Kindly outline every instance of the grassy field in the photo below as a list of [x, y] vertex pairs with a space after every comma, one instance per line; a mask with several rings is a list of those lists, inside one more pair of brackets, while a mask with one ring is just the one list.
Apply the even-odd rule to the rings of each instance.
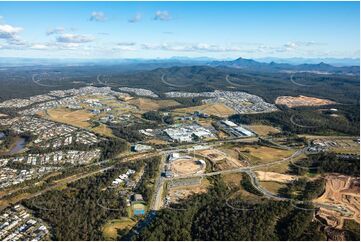
[[65, 108], [57, 108], [55, 109], [50, 109], [46, 111], [45, 116], [54, 121], [63, 123], [71, 125], [82, 128], [87, 128], [91, 126], [89, 120], [95, 116], [85, 110], [80, 110], [72, 111], [71, 109]]
[[264, 181], [260, 182], [260, 185], [264, 188], [272, 193], [277, 194], [278, 194], [280, 189], [286, 187], [286, 185], [285, 184], [273, 181]]
[[265, 125], [259, 124], [260, 125], [254, 124], [256, 125], [249, 125], [248, 127], [259, 135], [262, 136], [266, 136], [272, 133], [279, 133], [280, 131], [280, 130], [274, 127], [269, 125]]
[[124, 218], [120, 219], [117, 219], [108, 221], [103, 227], [103, 236], [105, 240], [117, 240], [117, 231], [120, 230], [124, 230], [129, 231], [136, 223], [136, 222], [128, 218]]
[[107, 125], [101, 124], [100, 125], [96, 127], [91, 129], [93, 132], [106, 136], [110, 137], [114, 137], [111, 129], [106, 126]]
[[263, 146], [247, 146], [249, 145], [240, 147], [241, 155], [242, 155], [249, 161], [251, 165], [263, 164], [268, 163], [273, 161], [277, 161], [290, 156], [295, 152], [292, 150], [287, 150], [279, 149]]
[[157, 100], [146, 98], [135, 98], [128, 101], [126, 102], [137, 107], [142, 111], [144, 111], [144, 112], [157, 110], [161, 108], [171, 107], [180, 105], [179, 103], [174, 100]]
[[193, 113], [196, 111], [198, 111], [209, 114], [210, 115], [215, 115], [221, 117], [228, 117], [228, 116], [236, 113], [234, 110], [228, 107], [223, 104], [203, 104], [203, 105], [192, 107], [175, 109], [174, 112], [187, 114], [192, 113]]

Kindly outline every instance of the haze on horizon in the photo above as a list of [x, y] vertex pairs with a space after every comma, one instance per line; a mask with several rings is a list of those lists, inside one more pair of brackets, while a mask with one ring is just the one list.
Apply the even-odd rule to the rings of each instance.
[[175, 56], [223, 58], [237, 58], [241, 56], [247, 58], [277, 57], [284, 58], [298, 57], [309, 58], [359, 58], [360, 30], [359, 2], [0, 2], [0, 57], [43, 58], [169, 58]]

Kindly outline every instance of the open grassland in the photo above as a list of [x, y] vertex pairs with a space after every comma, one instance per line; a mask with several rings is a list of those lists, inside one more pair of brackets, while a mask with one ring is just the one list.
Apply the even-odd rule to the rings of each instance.
[[197, 111], [198, 111], [211, 115], [213, 115], [221, 117], [227, 117], [231, 115], [236, 113], [235, 110], [234, 110], [227, 106], [223, 104], [219, 103], [215, 104], [204, 104], [199, 106], [184, 108], [175, 109], [174, 111], [178, 113], [182, 113], [187, 114], [193, 113]]
[[179, 103], [174, 100], [157, 100], [146, 98], [134, 98], [126, 102], [137, 107], [142, 111], [144, 111], [144, 112], [157, 110], [163, 108], [172, 107], [180, 105]]
[[117, 240], [118, 229], [119, 230], [124, 230], [129, 231], [136, 223], [136, 222], [128, 218], [124, 218], [120, 219], [117, 219], [108, 221], [103, 227], [103, 231], [102, 229], [104, 239], [107, 240]]
[[294, 152], [293, 150], [287, 150], [279, 149], [263, 146], [250, 146], [246, 145], [239, 148], [240, 151], [242, 156], [246, 159], [247, 159], [250, 164], [250, 165], [265, 164], [271, 162], [280, 160], [288, 157], [292, 155]]
[[289, 168], [290, 162], [282, 162], [284, 163], [277, 164], [267, 167], [262, 167], [255, 169], [258, 171], [272, 172], [276, 172], [282, 174], [287, 174], [289, 172]]
[[280, 133], [281, 131], [279, 129], [269, 125], [256, 124], [254, 125], [249, 125], [248, 127], [256, 133], [261, 136], [266, 136], [271, 134]]
[[259, 183], [261, 184], [260, 185], [267, 190], [274, 194], [278, 194], [280, 189], [284, 188], [287, 186], [283, 183], [282, 183], [274, 181], [263, 181]]
[[231, 174], [227, 174], [223, 175], [223, 181], [228, 185], [232, 187], [236, 187], [240, 186], [242, 178], [242, 173], [235, 173]]
[[107, 125], [101, 124], [100, 125], [96, 127], [91, 129], [91, 131], [92, 131], [99, 134], [104, 135], [102, 136], [114, 137], [111, 129], [106, 126]]
[[87, 128], [91, 126], [90, 119], [94, 117], [92, 114], [84, 110], [80, 110], [72, 111], [71, 109], [65, 108], [58, 108], [54, 109], [50, 109], [45, 112], [45, 117], [46, 117], [54, 121], [63, 123], [82, 128]]

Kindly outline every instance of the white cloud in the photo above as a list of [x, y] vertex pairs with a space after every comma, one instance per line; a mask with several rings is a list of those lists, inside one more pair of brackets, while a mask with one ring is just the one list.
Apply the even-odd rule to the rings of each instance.
[[95, 12], [92, 12], [90, 17], [90, 21], [102, 22], [106, 20], [106, 17], [104, 13], [103, 12], [99, 12], [93, 11]]
[[85, 35], [73, 34], [62, 34], [56, 38], [56, 41], [61, 43], [76, 44], [92, 42], [94, 39], [93, 37]]
[[6, 24], [0, 24], [0, 39], [4, 39], [8, 41], [14, 41], [18, 39], [18, 33], [22, 31], [22, 28], [18, 27], [16, 27]]
[[142, 15], [140, 13], [136, 13], [138, 14], [135, 14], [132, 18], [127, 21], [131, 23], [136, 23], [140, 21], [142, 19]]
[[149, 50], [156, 50], [175, 51], [190, 52], [194, 51], [199, 52], [229, 52], [245, 50], [239, 45], [222, 45], [203, 43], [163, 43], [161, 44], [143, 44], [140, 46], [144, 49]]
[[299, 46], [294, 42], [289, 42], [285, 44], [284, 47], [291, 49], [296, 48]]
[[120, 42], [116, 44], [119, 46], [134, 46], [137, 44], [134, 42]]
[[157, 10], [159, 11], [156, 11], [154, 18], [154, 20], [166, 21], [171, 20], [171, 16], [169, 12], [167, 11], [163, 11]]
[[46, 33], [46, 35], [50, 36], [48, 35], [60, 34], [64, 33], [65, 29], [63, 27], [59, 27], [57, 28], [49, 29]]
[[47, 49], [50, 47], [48, 45], [44, 44], [32, 44], [34, 45], [30, 46], [31, 49], [42, 50]]

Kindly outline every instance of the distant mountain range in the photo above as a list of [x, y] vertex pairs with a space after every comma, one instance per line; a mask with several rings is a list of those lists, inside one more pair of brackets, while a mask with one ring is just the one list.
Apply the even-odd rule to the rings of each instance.
[[282, 63], [286, 63], [295, 65], [302, 64], [317, 64], [322, 62], [335, 66], [359, 66], [360, 64], [360, 59], [358, 58], [304, 58], [300, 57], [286, 58], [268, 57], [265, 57], [261, 58], [254, 58], [256, 61], [269, 63], [271, 62]]
[[[125, 70], [150, 70], [158, 68], [163, 68], [180, 66], [198, 66], [225, 67], [241, 69], [253, 71], [274, 72], [311, 72], [321, 74], [327, 74], [331, 73], [342, 74], [350, 74], [355, 75], [359, 74], [359, 65], [352, 66], [348, 65], [343, 66], [337, 65], [333, 65], [323, 62], [313, 63], [320, 59], [312, 59], [294, 58], [288, 59], [266, 58], [262, 61], [243, 58], [239, 58], [235, 60], [217, 60], [206, 57], [190, 58], [192, 57], [170, 57], [172, 58], [161, 59], [163, 58], [147, 59], [136, 58], [130, 59], [60, 59], [32, 58], [0, 58], [0, 67], [14, 67], [37, 66], [94, 66], [98, 65], [111, 66], [120, 66]], [[351, 59], [342, 59], [328, 58], [330, 59], [324, 59], [334, 63], [341, 63], [346, 62], [350, 63]], [[273, 61], [267, 63], [267, 60], [277, 60], [277, 62]], [[352, 59], [356, 64], [358, 59]], [[302, 64], [294, 64], [299, 62]]]
[[301, 64], [295, 65], [284, 63], [279, 63], [273, 62], [267, 63], [263, 62], [259, 62], [252, 59], [239, 58], [231, 61], [213, 61], [208, 64], [211, 66], [221, 66], [241, 69], [254, 71], [277, 72], [309, 72], [321, 74], [337, 73], [340, 74], [359, 74], [359, 66], [347, 66], [339, 67], [328, 64], [323, 62], [316, 64]]

